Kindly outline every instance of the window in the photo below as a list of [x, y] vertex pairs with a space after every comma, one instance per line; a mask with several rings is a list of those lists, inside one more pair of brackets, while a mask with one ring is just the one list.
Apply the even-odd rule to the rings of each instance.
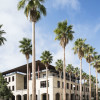
[[69, 89], [69, 83], [67, 83], [67, 89]]
[[[43, 88], [47, 87], [46, 86], [46, 81], [41, 81], [40, 83], [40, 87]], [[48, 82], [48, 88], [49, 86], [49, 80]]]
[[78, 88], [78, 84], [77, 86], [77, 90], [80, 90]]
[[14, 86], [12, 86], [12, 91], [14, 91]]
[[57, 87], [60, 88], [60, 81], [57, 81]]
[[46, 77], [46, 74], [43, 74], [43, 78]]
[[62, 88], [64, 88], [64, 82], [62, 82]]
[[14, 81], [14, 76], [12, 76], [12, 81]]
[[9, 76], [9, 83], [11, 81]]
[[73, 89], [73, 85], [71, 83], [71, 91]]
[[83, 92], [83, 88], [82, 86], [82, 90]]

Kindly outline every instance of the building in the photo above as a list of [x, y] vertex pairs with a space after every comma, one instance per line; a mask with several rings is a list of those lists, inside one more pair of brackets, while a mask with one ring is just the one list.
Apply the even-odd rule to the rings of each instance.
[[[3, 74], [5, 78], [8, 83], [8, 88], [12, 91], [13, 95], [12, 100], [27, 100], [27, 76], [26, 78], [27, 69], [26, 65], [24, 65], [19, 67], [3, 72]], [[59, 72], [56, 71], [54, 66], [50, 65], [48, 68], [48, 84], [49, 84], [48, 88], [49, 100], [61, 100], [59, 99], [60, 97], [60, 92], [62, 97], [63, 89], [63, 74], [61, 80], [62, 81], [60, 84], [60, 81]], [[43, 65], [40, 61], [36, 61], [36, 96], [37, 100], [46, 100], [46, 70], [44, 64]], [[70, 76], [72, 77], [71, 84], [71, 100], [75, 100], [75, 96], [76, 96], [76, 100], [79, 100], [80, 92], [79, 78], [76, 80], [74, 75]], [[30, 100], [32, 100], [32, 79], [31, 81], [32, 77], [31, 78], [32, 74], [32, 65], [30, 62], [29, 67], [29, 96]], [[88, 100], [89, 96], [89, 87], [87, 86], [82, 85], [82, 94], [83, 100], [87, 100]], [[70, 93], [69, 88], [70, 84], [69, 80], [69, 76], [66, 72], [66, 100], [69, 100], [69, 91]], [[60, 87], [61, 85], [61, 89]], [[85, 95], [85, 99], [84, 98]]]

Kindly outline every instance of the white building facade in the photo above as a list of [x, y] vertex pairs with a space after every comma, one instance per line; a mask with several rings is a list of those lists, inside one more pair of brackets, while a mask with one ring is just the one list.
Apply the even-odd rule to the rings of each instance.
[[[13, 95], [12, 100], [27, 100], [27, 77], [25, 71], [26, 73], [26, 65], [20, 67], [4, 72], [3, 73], [3, 74], [5, 78], [8, 83], [8, 88], [12, 91]], [[60, 81], [59, 73], [57, 72], [53, 66], [50, 66], [48, 69], [48, 88], [49, 100], [60, 100], [60, 93], [62, 98], [63, 96], [63, 77], [62, 75], [61, 82]], [[45, 68], [41, 63], [39, 66], [37, 63], [36, 74], [36, 96], [37, 100], [46, 100], [46, 72]], [[76, 80], [74, 76], [72, 76], [71, 87], [71, 100], [75, 100], [75, 96], [76, 98], [76, 100], [79, 100], [80, 93], [80, 89], [79, 80]], [[89, 87], [87, 86], [82, 85], [82, 94], [83, 100], [90, 100], [89, 99]], [[66, 100], [69, 100], [70, 89], [69, 91], [70, 84], [69, 79], [67, 73], [66, 76]], [[32, 77], [31, 73], [31, 69], [30, 67], [29, 78], [29, 99], [32, 100], [32, 84], [31, 75]], [[61, 99], [63, 100], [63, 98]], [[41, 66], [42, 65], [42, 68]], [[84, 98], [85, 96], [85, 99]]]

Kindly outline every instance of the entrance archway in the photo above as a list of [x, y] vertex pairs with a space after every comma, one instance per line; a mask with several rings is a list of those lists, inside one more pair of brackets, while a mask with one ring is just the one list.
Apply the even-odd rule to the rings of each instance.
[[69, 95], [70, 94], [66, 93], [66, 100], [69, 100]]
[[[45, 93], [40, 96], [42, 97], [41, 100], [46, 100], [46, 93]], [[49, 93], [48, 95], [48, 100], [49, 100]]]
[[58, 93], [56, 93], [56, 100], [60, 100], [60, 94]]

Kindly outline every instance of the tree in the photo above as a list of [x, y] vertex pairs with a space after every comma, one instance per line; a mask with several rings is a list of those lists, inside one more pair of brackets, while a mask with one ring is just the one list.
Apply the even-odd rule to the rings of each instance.
[[94, 54], [94, 60], [92, 64], [93, 66], [96, 70], [96, 100], [98, 100], [98, 70], [100, 67], [100, 55]]
[[[56, 64], [56, 67], [55, 67], [58, 72], [59, 72], [60, 78], [60, 90], [61, 88], [61, 74], [63, 70], [63, 61], [60, 59], [58, 59], [55, 64]], [[61, 92], [60, 94], [60, 100], [61, 100]]]
[[67, 21], [66, 19], [65, 21], [61, 22], [59, 22], [57, 27], [54, 31], [54, 32], [56, 35], [55, 41], [56, 40], [60, 41], [60, 45], [61, 45], [64, 51], [64, 55], [63, 66], [63, 71], [64, 75], [63, 73], [64, 79], [64, 91], [63, 94], [64, 92], [63, 96], [63, 100], [66, 100], [66, 75], [65, 68], [66, 70], [65, 63], [65, 49], [66, 45], [70, 42], [68, 41], [72, 41], [73, 39], [73, 35], [74, 31], [72, 30], [73, 26], [71, 25], [68, 26]]
[[8, 89], [7, 84], [8, 84], [1, 73], [0, 74], [0, 99], [4, 99], [2, 100], [7, 99], [8, 99], [12, 97], [13, 93], [12, 95], [11, 90]]
[[74, 66], [73, 68], [72, 64], [68, 64], [67, 68], [66, 66], [66, 71], [69, 75], [70, 79], [70, 91], [69, 96], [69, 100], [71, 100], [71, 77], [74, 70]]
[[6, 40], [6, 38], [1, 35], [3, 35], [6, 33], [4, 32], [6, 31], [2, 30], [1, 29], [3, 25], [0, 25], [0, 46], [3, 45]]
[[18, 10], [22, 9], [20, 8], [25, 8], [24, 13], [28, 19], [29, 16], [30, 18], [31, 23], [32, 21], [32, 32], [33, 30], [32, 34], [33, 32], [32, 37], [32, 45], [33, 43], [32, 50], [32, 59], [33, 57], [32, 62], [32, 100], [36, 100], [36, 80], [35, 73], [36, 69], [35, 62], [35, 23], [40, 19], [42, 15], [46, 16], [46, 9], [43, 4], [45, 1], [46, 0], [21, 0], [18, 4]]
[[84, 100], [85, 100], [85, 82], [87, 77], [87, 73], [83, 72], [82, 73], [82, 78], [84, 81]]
[[[78, 67], [76, 67], [75, 69], [74, 67], [73, 74], [75, 75], [76, 81], [77, 81], [77, 80], [79, 76], [80, 72]], [[75, 83], [75, 100], [76, 100], [76, 95], [77, 93], [76, 94], [77, 90], [76, 87], [77, 89], [77, 85]], [[76, 83], [77, 83], [77, 82], [76, 82]]]
[[27, 100], [29, 100], [29, 60], [30, 56], [32, 53], [32, 48], [31, 39], [25, 38], [24, 37], [22, 41], [18, 41], [20, 42], [20, 47], [19, 45], [20, 51], [21, 53], [25, 55], [27, 62]]
[[80, 60], [80, 100], [82, 100], [82, 58], [84, 57], [85, 47], [85, 43], [86, 39], [82, 39], [80, 38], [75, 41], [73, 51], [74, 49], [74, 54], [78, 54], [78, 56]]
[[95, 78], [92, 74], [91, 76], [92, 86], [93, 93], [92, 91], [94, 99], [95, 100], [96, 100], [96, 96], [95, 98], [96, 94], [95, 96], [96, 92], [95, 90], [97, 89], [95, 89], [96, 77]]
[[86, 46], [85, 54], [86, 62], [89, 63], [89, 100], [91, 100], [91, 62], [93, 62], [93, 55], [95, 48], [91, 47], [93, 46], [87, 45]]
[[46, 100], [48, 100], [48, 66], [51, 64], [49, 63], [52, 63], [53, 58], [52, 54], [48, 51], [45, 51], [41, 54], [43, 55], [39, 58], [43, 59], [40, 61], [45, 65], [46, 69], [46, 84], [47, 90], [47, 94], [46, 98], [47, 98]]

